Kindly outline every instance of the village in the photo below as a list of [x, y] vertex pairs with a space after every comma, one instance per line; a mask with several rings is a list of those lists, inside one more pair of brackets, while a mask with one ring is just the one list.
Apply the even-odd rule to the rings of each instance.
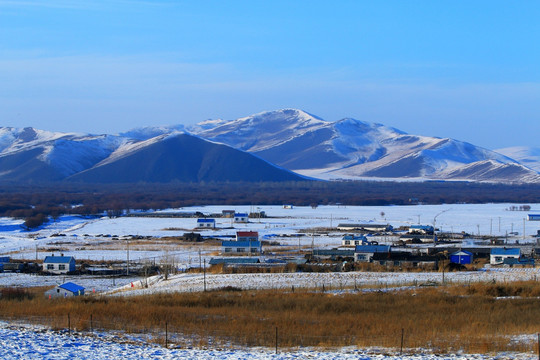
[[[535, 261], [540, 254], [539, 231], [535, 225], [540, 216], [533, 213], [518, 213], [530, 234], [516, 232], [518, 220], [510, 224], [509, 230], [493, 231], [493, 218], [490, 218], [491, 235], [472, 232], [475, 226], [465, 225], [464, 230], [449, 222], [455, 222], [456, 215], [443, 223], [442, 216], [447, 210], [436, 207], [432, 224], [420, 223], [420, 215], [407, 215], [407, 223], [374, 219], [363, 222], [352, 222], [351, 218], [342, 215], [355, 212], [355, 207], [336, 206], [325, 209], [285, 205], [278, 207], [245, 207], [238, 211], [219, 207], [171, 210], [158, 212], [133, 212], [120, 217], [95, 219], [71, 220], [54, 225], [29, 239], [26, 247], [6, 251], [0, 258], [0, 270], [4, 278], [14, 280], [9, 274], [32, 274], [44, 279], [43, 284], [51, 287], [44, 295], [48, 297], [89, 295], [127, 285], [133, 287], [148, 286], [148, 281], [140, 280], [155, 276], [167, 278], [175, 274], [198, 273], [220, 274], [261, 273], [342, 273], [363, 271], [396, 273], [480, 271], [499, 268], [535, 268]], [[145, 235], [131, 235], [124, 232], [143, 223], [147, 227], [154, 222], [159, 231], [147, 231], [141, 226], [139, 231]], [[517, 215], [506, 206], [504, 215]], [[408, 207], [408, 211], [418, 212], [422, 207]], [[93, 229], [101, 229], [99, 234], [89, 234]], [[34, 277], [31, 283], [35, 286], [40, 283]], [[104, 279], [108, 279], [107, 286], [102, 286]], [[172, 223], [178, 226], [161, 227]], [[20, 232], [18, 237], [30, 235]]]

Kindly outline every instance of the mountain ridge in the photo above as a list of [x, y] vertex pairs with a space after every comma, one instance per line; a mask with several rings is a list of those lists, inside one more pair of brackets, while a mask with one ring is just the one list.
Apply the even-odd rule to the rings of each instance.
[[[0, 180], [65, 181], [96, 181], [100, 177], [128, 181], [121, 173], [129, 174], [133, 181], [151, 181], [154, 173], [157, 181], [240, 181], [244, 178], [250, 181], [265, 181], [265, 176], [254, 177], [252, 172], [237, 165], [247, 164], [268, 175], [268, 179], [301, 179], [307, 176], [326, 180], [346, 179], [433, 180], [450, 180], [513, 183], [540, 183], [540, 152], [527, 151], [522, 148], [502, 149], [501, 153], [454, 139], [414, 135], [386, 125], [347, 118], [332, 122], [298, 109], [283, 109], [263, 112], [233, 120], [206, 120], [194, 125], [153, 126], [137, 128], [118, 134], [102, 134], [58, 133], [30, 128], [0, 127]], [[176, 169], [180, 175], [176, 178], [156, 165]], [[188, 172], [180, 163], [189, 163], [191, 158], [198, 158], [199, 164], [192, 163]], [[206, 167], [209, 163], [222, 170], [223, 175]], [[228, 171], [229, 166], [244, 175], [236, 176]], [[274, 174], [270, 174], [260, 161], [273, 168]], [[189, 150], [181, 141], [192, 143], [195, 148]], [[140, 168], [139, 176], [126, 164]], [[228, 154], [220, 158], [218, 151], [214, 148]], [[216, 159], [229, 164], [223, 168]], [[206, 155], [199, 157], [196, 151], [204, 151]], [[245, 157], [246, 153], [253, 157], [249, 162]], [[512, 157], [520, 157], [521, 162]], [[130, 159], [143, 159], [136, 162]]]

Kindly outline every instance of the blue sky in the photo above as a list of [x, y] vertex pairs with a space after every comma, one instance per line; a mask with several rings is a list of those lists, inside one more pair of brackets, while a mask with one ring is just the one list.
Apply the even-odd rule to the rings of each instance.
[[493, 149], [516, 145], [537, 146], [540, 125], [540, 1], [278, 1], [84, 1], [0, 1], [0, 119], [3, 126], [31, 126], [47, 130], [101, 133], [115, 133], [141, 126], [194, 123], [210, 118], [232, 119], [267, 110], [299, 108], [331, 121], [347, 117], [385, 124], [413, 134], [455, 138]]

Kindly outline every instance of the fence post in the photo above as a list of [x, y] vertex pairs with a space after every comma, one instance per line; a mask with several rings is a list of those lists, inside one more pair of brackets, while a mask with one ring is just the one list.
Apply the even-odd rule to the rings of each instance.
[[401, 335], [401, 340], [400, 351], [400, 355], [401, 355], [403, 350], [404, 336], [404, 328], [402, 328]]
[[166, 322], [165, 325], [166, 334], [165, 343], [165, 348], [168, 348], [168, 322]]
[[540, 332], [538, 335], [538, 359], [540, 360]]
[[275, 327], [275, 353], [278, 354], [278, 327]]
[[68, 313], [68, 335], [70, 335], [70, 313]]
[[91, 313], [90, 318], [90, 324], [91, 332], [93, 332], [93, 316]]

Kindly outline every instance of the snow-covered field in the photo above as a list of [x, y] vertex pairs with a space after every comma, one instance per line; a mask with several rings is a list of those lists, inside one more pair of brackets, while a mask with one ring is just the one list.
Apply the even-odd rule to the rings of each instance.
[[349, 348], [333, 351], [318, 351], [314, 349], [300, 349], [292, 351], [278, 350], [277, 355], [273, 349], [193, 349], [167, 348], [112, 334], [94, 333], [74, 333], [52, 331], [42, 327], [25, 325], [11, 324], [0, 322], [0, 359], [78, 359], [82, 360], [147, 359], [221, 359], [225, 360], [256, 359], [319, 359], [326, 360], [335, 359], [376, 360], [380, 359], [397, 360], [401, 359], [416, 360], [464, 360], [468, 359], [485, 360], [508, 360], [512, 359], [521, 360], [537, 359], [534, 354], [512, 353], [500, 353], [492, 355], [466, 354], [458, 354], [438, 355], [420, 350], [408, 353], [412, 350], [406, 350], [404, 355], [400, 355], [394, 350], [383, 349], [363, 350], [357, 350]]
[[[444, 231], [465, 232], [474, 235], [466, 241], [476, 242], [475, 235], [508, 236], [508, 243], [536, 243], [535, 235], [540, 228], [540, 222], [525, 221], [527, 213], [540, 213], [540, 204], [529, 204], [532, 209], [527, 212], [506, 210], [511, 206], [520, 204], [484, 204], [476, 205], [459, 204], [455, 205], [426, 205], [374, 207], [344, 206], [297, 207], [286, 209], [280, 206], [206, 206], [167, 210], [163, 212], [201, 212], [205, 214], [221, 213], [226, 208], [238, 212], [265, 211], [269, 218], [253, 219], [247, 224], [234, 224], [228, 219], [218, 218], [216, 230], [196, 230], [204, 236], [228, 238], [235, 235], [236, 231], [257, 230], [263, 239], [279, 243], [275, 248], [332, 248], [340, 246], [343, 231], [333, 230], [317, 235], [314, 228], [334, 228], [340, 223], [383, 223], [398, 227], [421, 223], [434, 225]], [[123, 261], [129, 256], [131, 262], [171, 260], [180, 269], [198, 265], [201, 257], [206, 260], [219, 254], [219, 246], [204, 244], [180, 244], [166, 240], [166, 236], [176, 236], [195, 230], [196, 218], [101, 217], [92, 219], [74, 216], [65, 216], [31, 233], [21, 228], [22, 220], [0, 218], [0, 255], [7, 255], [13, 258], [42, 260], [47, 255], [63, 253], [74, 256], [78, 261], [93, 260], [112, 260]], [[324, 352], [313, 349], [303, 349], [275, 354], [270, 349], [168, 349], [142, 342], [132, 342], [111, 334], [74, 335], [33, 327], [5, 323], [0, 323], [0, 357], [7, 359], [62, 359], [66, 358], [87, 359], [137, 359], [141, 358], [162, 359], [184, 358], [191, 359], [442, 359], [535, 359], [535, 354], [513, 354], [477, 355], [466, 354], [438, 355], [419, 350], [413, 355], [398, 355], [392, 350], [373, 351], [348, 349]], [[170, 276], [167, 281], [161, 275], [146, 279], [134, 277], [129, 278], [42, 276], [8, 273], [0, 274], [0, 286], [51, 286], [67, 281], [77, 282], [86, 288], [87, 293], [94, 291], [119, 295], [130, 295], [177, 291], [202, 291], [205, 282], [208, 289], [232, 286], [248, 289], [273, 289], [310, 288], [338, 293], [364, 287], [388, 289], [442, 282], [442, 273], [378, 273], [352, 272], [348, 273], [241, 274], [230, 275], [220, 274], [181, 274]], [[486, 271], [445, 273], [445, 282], [464, 283], [479, 281], [507, 281], [537, 279], [540, 274], [538, 269], [484, 269]], [[125, 240], [130, 236], [152, 237], [152, 240]], [[383, 236], [378, 241], [387, 241]]]
[[[530, 204], [531, 211], [507, 211], [511, 206], [520, 204], [453, 204], [447, 205], [377, 206], [320, 206], [314, 209], [310, 207], [296, 207], [287, 210], [280, 206], [205, 206], [166, 210], [162, 212], [201, 212], [206, 215], [218, 213], [225, 209], [231, 209], [237, 212], [265, 211], [269, 218], [253, 219], [247, 224], [238, 224], [224, 218], [216, 218], [216, 230], [196, 230], [196, 218], [163, 218], [129, 217], [91, 219], [74, 216], [64, 216], [36, 231], [29, 232], [23, 229], [21, 220], [0, 218], [0, 254], [8, 254], [14, 258], [41, 259], [54, 252], [73, 256], [79, 260], [126, 260], [128, 242], [121, 239], [130, 235], [160, 238], [179, 235], [195, 230], [204, 236], [223, 237], [233, 237], [237, 231], [258, 231], [263, 240], [276, 241], [285, 246], [302, 248], [314, 246], [330, 248], [339, 246], [343, 231], [335, 231], [319, 236], [312, 236], [314, 228], [334, 228], [340, 223], [379, 223], [390, 224], [395, 228], [415, 224], [434, 225], [442, 231], [453, 232], [465, 232], [473, 236], [480, 235], [508, 236], [508, 242], [536, 242], [535, 236], [540, 228], [540, 222], [526, 221], [527, 213], [540, 212], [540, 204]], [[220, 249], [216, 246], [184, 246], [180, 244], [131, 242], [129, 253], [130, 259], [138, 261], [153, 260], [166, 255], [173, 258], [174, 262], [183, 268], [198, 263], [200, 249], [205, 256], [211, 256]], [[63, 236], [51, 236], [59, 233]]]

